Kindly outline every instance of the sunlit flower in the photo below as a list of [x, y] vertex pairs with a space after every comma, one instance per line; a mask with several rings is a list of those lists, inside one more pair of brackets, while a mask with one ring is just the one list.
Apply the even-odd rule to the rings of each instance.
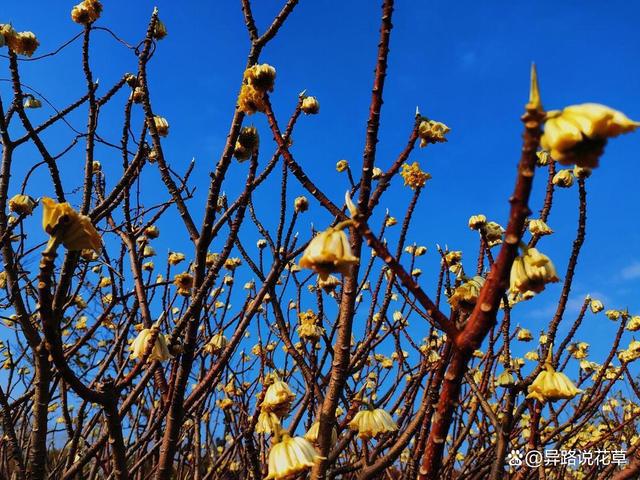
[[0, 27], [0, 31], [9, 49], [15, 53], [31, 57], [38, 47], [39, 46], [39, 42], [33, 32], [28, 31], [22, 32], [16, 32], [10, 25], [6, 24], [1, 26]]
[[530, 331], [526, 329], [521, 328], [520, 330], [519, 328], [517, 335], [517, 339], [520, 341], [528, 342], [532, 340], [534, 338], [533, 337]]
[[36, 205], [36, 201], [29, 196], [21, 194], [17, 194], [10, 199], [8, 203], [11, 211], [24, 216], [31, 214]]
[[533, 219], [529, 221], [528, 230], [533, 235], [537, 235], [541, 236], [545, 235], [549, 235], [553, 233], [553, 231], [543, 220], [539, 219]]
[[308, 96], [303, 99], [301, 106], [301, 110], [306, 114], [315, 114], [319, 113], [320, 107], [318, 100], [312, 96]]
[[168, 348], [165, 336], [158, 331], [158, 327], [155, 327], [142, 329], [129, 348], [132, 352], [130, 356], [131, 359], [141, 359], [145, 351], [148, 347], [148, 344], [152, 337], [152, 335], [156, 335], [155, 343], [148, 358], [149, 362], [156, 360], [163, 361], [170, 359], [171, 355]]
[[186, 272], [185, 272], [175, 275], [173, 282], [178, 289], [178, 294], [185, 296], [190, 295], [194, 280], [192, 275]]
[[418, 133], [421, 141], [420, 143], [420, 147], [424, 147], [429, 144], [446, 142], [447, 140], [445, 136], [451, 129], [443, 123], [431, 120], [424, 120], [420, 122]]
[[582, 393], [564, 373], [555, 371], [551, 363], [551, 349], [549, 349], [549, 354], [543, 369], [534, 380], [532, 384], [528, 387], [528, 393], [527, 398], [533, 398], [539, 400], [540, 402], [553, 401], [561, 399], [570, 399], [576, 396], [577, 394]]
[[593, 168], [598, 166], [599, 158], [602, 154], [608, 138], [635, 130], [640, 124], [631, 120], [622, 113], [603, 105], [592, 103], [587, 103], [568, 107], [561, 111], [548, 112], [544, 133], [541, 139], [541, 144], [543, 148], [549, 151], [553, 159], [564, 165], [576, 164], [583, 167]]
[[280, 420], [276, 414], [272, 412], [261, 411], [258, 417], [255, 429], [256, 433], [273, 434], [278, 434], [281, 429], [281, 424]]
[[309, 441], [302, 437], [291, 437], [285, 432], [282, 436], [281, 440], [272, 447], [269, 456], [269, 473], [265, 480], [280, 480], [291, 479], [313, 466], [318, 458], [319, 458], [313, 446]]
[[71, 12], [71, 17], [74, 22], [86, 25], [95, 22], [100, 17], [103, 7], [101, 3], [97, 0], [85, 0], [74, 6]]
[[301, 339], [313, 342], [317, 341], [321, 337], [325, 330], [320, 326], [318, 317], [312, 310], [308, 310], [305, 312], [298, 313], [299, 326], [298, 324], [297, 330], [298, 334]]
[[246, 69], [244, 73], [243, 78], [246, 84], [251, 86], [257, 90], [263, 92], [271, 91], [273, 90], [276, 73], [275, 68], [267, 64], [256, 64]]
[[256, 89], [252, 85], [243, 84], [237, 102], [238, 109], [246, 114], [251, 115], [257, 112], [265, 112], [266, 106], [264, 99], [264, 93]]
[[630, 331], [635, 331], [633, 332], [640, 330], [640, 315], [635, 315], [630, 318], [626, 326], [626, 329]]
[[495, 385], [501, 387], [510, 387], [515, 385], [515, 379], [511, 372], [505, 370], [499, 375], [497, 377], [495, 381]]
[[414, 163], [410, 165], [405, 162], [402, 166], [402, 170], [400, 174], [404, 181], [404, 185], [409, 187], [414, 190], [425, 186], [427, 180], [431, 179], [431, 175], [428, 173], [421, 170], [418, 162], [414, 162]]
[[349, 165], [347, 161], [347, 160], [342, 159], [344, 160], [339, 160], [336, 164], [336, 171], [340, 173], [345, 171], [348, 169]]
[[483, 232], [489, 247], [493, 247], [502, 243], [502, 236], [504, 232], [503, 227], [496, 222], [491, 221], [485, 224], [482, 230]]
[[159, 228], [154, 225], [148, 226], [150, 227], [145, 228], [144, 233], [148, 238], [153, 239], [157, 238], [160, 234]]
[[272, 412], [281, 417], [285, 416], [289, 411], [292, 403], [295, 398], [295, 394], [290, 389], [286, 382], [276, 378], [270, 386], [267, 389], [261, 405], [261, 410], [267, 412]]
[[470, 229], [474, 230], [478, 230], [485, 226], [487, 221], [487, 219], [485, 215], [479, 214], [478, 215], [474, 215], [469, 218], [468, 225]]
[[349, 268], [353, 265], [358, 263], [359, 259], [352, 254], [351, 248], [345, 233], [342, 230], [342, 224], [335, 227], [331, 227], [315, 236], [306, 248], [300, 261], [300, 267], [314, 270], [318, 274], [321, 279], [326, 280], [330, 273], [338, 272], [345, 275], [349, 273]]
[[153, 120], [157, 132], [159, 136], [167, 136], [169, 133], [169, 124], [167, 120], [163, 117], [159, 116], [154, 116]]
[[523, 292], [532, 291], [538, 293], [544, 290], [546, 284], [559, 281], [554, 266], [548, 257], [542, 254], [536, 248], [529, 248], [520, 256], [515, 259], [511, 269], [510, 280], [510, 291], [525, 293]]
[[228, 342], [226, 337], [221, 332], [214, 334], [204, 347], [204, 351], [209, 354], [214, 354], [219, 352], [225, 348]]
[[397, 425], [389, 413], [382, 409], [367, 409], [358, 411], [349, 424], [350, 429], [357, 432], [360, 438], [373, 438], [383, 433], [392, 432], [398, 429]]
[[462, 310], [468, 312], [472, 311], [475, 306], [480, 292], [485, 282], [484, 278], [480, 276], [475, 276], [457, 287], [449, 299], [449, 303], [454, 310]]
[[[319, 421], [315, 421], [311, 426], [307, 432], [305, 433], [304, 438], [310, 442], [316, 444], [319, 431]], [[331, 447], [337, 443], [337, 431], [334, 425], [331, 432]]]
[[552, 180], [553, 184], [559, 187], [564, 188], [568, 188], [572, 186], [574, 182], [574, 178], [570, 169], [564, 169], [557, 172], [554, 176]]
[[67, 202], [63, 203], [58, 203], [47, 197], [42, 198], [43, 212], [43, 228], [50, 236], [58, 238], [66, 248], [71, 251], [75, 251], [85, 249], [92, 249], [98, 254], [102, 247], [102, 240], [88, 216], [78, 214]]
[[180, 263], [185, 260], [185, 256], [183, 253], [177, 252], [171, 252], [168, 258], [168, 263], [173, 266], [174, 266]]
[[37, 109], [42, 107], [42, 104], [40, 100], [36, 98], [32, 95], [25, 95], [25, 99], [23, 105], [24, 108], [29, 109]]
[[590, 301], [590, 308], [592, 312], [592, 313], [596, 314], [604, 310], [604, 306], [602, 302], [600, 300], [592, 299]]

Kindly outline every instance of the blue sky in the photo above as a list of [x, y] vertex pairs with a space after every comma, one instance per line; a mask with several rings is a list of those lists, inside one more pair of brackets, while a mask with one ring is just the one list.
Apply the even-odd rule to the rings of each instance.
[[[397, 2], [377, 164], [386, 168], [405, 144], [417, 105], [425, 115], [450, 125], [449, 144], [430, 146], [412, 155], [432, 175], [408, 239], [429, 246], [430, 253], [420, 263], [425, 273], [421, 280], [431, 292], [438, 261], [434, 246], [437, 242], [476, 255], [476, 237], [467, 227], [468, 216], [481, 212], [504, 225], [520, 147], [521, 115], [527, 96], [530, 61], [537, 62], [543, 103], [548, 110], [589, 101], [604, 103], [640, 120], [640, 75], [638, 22], [640, 5], [623, 1], [597, 2], [593, 1]], [[361, 160], [379, 24], [379, 2], [357, 1], [302, 0], [276, 40], [263, 52], [262, 59], [279, 69], [273, 102], [283, 124], [302, 89], [321, 100], [321, 115], [303, 118], [294, 135], [293, 153], [309, 175], [338, 203], [347, 187], [346, 177], [335, 174], [334, 163], [344, 157], [356, 169]], [[171, 134], [163, 143], [170, 162], [177, 171], [184, 171], [193, 157], [196, 161], [197, 205], [207, 187], [207, 173], [217, 160], [223, 146], [249, 45], [238, 0], [180, 2], [161, 0], [156, 2], [170, 35], [160, 43], [150, 68], [152, 99], [156, 111], [171, 122]], [[640, 132], [611, 141], [597, 171], [588, 182], [589, 200], [587, 235], [574, 286], [573, 310], [587, 292], [603, 299], [607, 308], [626, 308], [639, 315], [640, 251], [637, 181], [640, 176]], [[81, 30], [68, 18], [72, 3], [35, 0], [27, 8], [17, 2], [4, 2], [0, 22], [12, 22], [17, 30], [33, 30], [41, 41], [40, 54], [51, 51]], [[43, 93], [58, 109], [76, 98], [84, 85], [79, 54], [80, 44], [76, 41], [58, 56], [38, 62], [23, 62], [23, 81]], [[576, 228], [577, 188], [557, 192], [556, 204], [548, 223], [557, 233], [538, 244], [563, 274]], [[104, 32], [95, 32], [91, 63], [103, 91], [126, 71], [136, 71], [136, 58]], [[143, 37], [152, 7], [152, 2], [108, 1], [99, 25], [108, 26], [131, 44]], [[550, 319], [560, 288], [553, 287], [526, 307], [527, 316], [515, 319], [535, 331]], [[100, 126], [106, 138], [117, 141], [122, 101], [114, 108], [106, 108]], [[581, 339], [614, 334], [614, 325], [602, 316], [587, 319]], [[400, 216], [409, 199], [409, 192], [397, 184], [384, 199], [385, 205]], [[256, 0], [255, 17], [262, 32], [282, 2]], [[224, 188], [235, 192], [244, 181], [246, 165], [234, 166]], [[83, 147], [78, 147], [64, 160], [63, 173], [71, 174], [82, 165]], [[68, 127], [59, 126], [46, 137], [55, 153], [66, 145], [58, 134], [70, 135]], [[106, 171], [118, 172], [119, 158], [106, 149], [100, 158]], [[304, 218], [298, 226], [304, 236], [312, 220], [318, 227], [329, 218], [320, 214]], [[531, 209], [539, 210], [545, 177], [538, 176]], [[261, 117], [249, 119], [259, 127], [266, 148], [271, 137]], [[186, 244], [186, 235], [164, 236], [167, 245]], [[47, 193], [50, 184], [36, 176], [32, 185]], [[81, 130], [86, 121], [84, 112], [69, 119]], [[142, 187], [146, 192], [157, 193], [152, 176]], [[7, 78], [6, 60], [0, 58], [0, 78]], [[33, 117], [45, 119], [52, 111], [45, 107]], [[7, 99], [9, 85], [0, 82], [2, 98]], [[269, 206], [270, 192], [263, 190], [258, 193]]]

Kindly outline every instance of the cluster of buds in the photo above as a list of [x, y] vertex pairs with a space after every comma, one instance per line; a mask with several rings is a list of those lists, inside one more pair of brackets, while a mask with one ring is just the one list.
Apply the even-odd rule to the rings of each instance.
[[299, 337], [303, 340], [311, 342], [316, 342], [321, 337], [324, 332], [324, 328], [319, 325], [320, 321], [317, 315], [312, 310], [308, 310], [305, 312], [298, 313], [299, 326], [298, 324], [297, 330]]
[[103, 7], [101, 3], [97, 0], [85, 0], [74, 6], [71, 12], [71, 17], [74, 22], [84, 25], [88, 25], [96, 21], [101, 15]]
[[15, 31], [10, 24], [0, 24], [0, 47], [7, 45], [9, 49], [15, 53], [31, 57], [38, 47], [39, 43], [34, 33], [29, 31], [19, 32]]
[[523, 293], [531, 291], [537, 293], [543, 291], [547, 283], [558, 282], [559, 280], [554, 265], [547, 256], [541, 253], [536, 248], [528, 248], [523, 245], [523, 254], [515, 259], [511, 269], [510, 280], [510, 289], [512, 293], [518, 292]]
[[250, 115], [258, 111], [263, 113], [266, 106], [264, 100], [264, 95], [273, 90], [276, 74], [275, 68], [267, 64], [262, 64], [258, 65], [254, 65], [245, 70], [243, 77], [243, 83], [238, 100], [238, 108], [245, 113]]
[[430, 144], [446, 142], [447, 140], [445, 136], [451, 129], [443, 123], [432, 120], [423, 119], [420, 123], [418, 129], [418, 133], [420, 140], [420, 147], [424, 147]]
[[253, 156], [257, 151], [259, 147], [259, 136], [257, 130], [254, 126], [250, 126], [246, 127], [243, 127], [239, 134], [235, 145], [233, 154], [235, 158], [242, 162], [247, 160]]

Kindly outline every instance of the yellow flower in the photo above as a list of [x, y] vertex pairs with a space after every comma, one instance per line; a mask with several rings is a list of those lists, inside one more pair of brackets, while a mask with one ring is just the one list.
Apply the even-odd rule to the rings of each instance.
[[225, 397], [225, 398], [217, 400], [216, 404], [217, 402], [218, 407], [224, 410], [231, 408], [233, 405], [233, 401], [230, 399]]
[[225, 348], [228, 342], [225, 336], [220, 332], [214, 334], [204, 347], [204, 351], [209, 354], [214, 354], [220, 351]]
[[173, 252], [169, 255], [168, 259], [168, 263], [173, 266], [174, 266], [180, 263], [185, 260], [185, 256], [183, 253], [177, 252]]
[[15, 53], [24, 55], [28, 57], [31, 57], [40, 44], [33, 33], [29, 31], [21, 32], [17, 32], [9, 25], [2, 25], [0, 28], [0, 32], [3, 36], [9, 49]]
[[98, 0], [85, 0], [74, 6], [71, 12], [71, 17], [74, 22], [86, 25], [95, 22], [100, 17], [103, 7]]
[[543, 369], [534, 380], [532, 384], [528, 387], [528, 393], [527, 398], [533, 398], [539, 400], [540, 402], [553, 401], [561, 399], [571, 399], [583, 391], [578, 389], [564, 373], [555, 371], [551, 363], [551, 353], [552, 349], [550, 347], [548, 356]]
[[314, 270], [322, 280], [326, 280], [331, 273], [337, 272], [347, 275], [351, 266], [358, 263], [359, 259], [353, 255], [351, 248], [345, 233], [342, 230], [344, 224], [340, 224], [335, 227], [331, 227], [315, 236], [306, 248], [299, 263], [300, 267]]
[[339, 279], [333, 275], [329, 275], [325, 279], [318, 277], [318, 287], [322, 288], [326, 292], [331, 292], [335, 290], [341, 283]]
[[431, 120], [423, 120], [420, 124], [418, 133], [421, 140], [420, 145], [421, 148], [429, 144], [442, 143], [448, 140], [444, 137], [451, 129], [443, 123]]
[[394, 217], [391, 216], [386, 219], [385, 224], [386, 227], [391, 227], [397, 224], [397, 219]]
[[144, 233], [148, 238], [153, 239], [157, 238], [160, 234], [159, 228], [155, 225], [151, 225], [144, 230]]
[[301, 213], [307, 211], [309, 207], [309, 203], [308, 199], [304, 196], [300, 196], [295, 198], [294, 203], [294, 209], [296, 213]]
[[87, 317], [85, 316], [81, 316], [78, 320], [75, 325], [75, 328], [79, 330], [83, 330], [87, 328]]
[[248, 127], [243, 127], [236, 142], [233, 155], [240, 161], [244, 161], [250, 158], [258, 150], [259, 144], [259, 136], [257, 130], [253, 125]]
[[157, 360], [160, 361], [164, 361], [170, 359], [171, 355], [168, 348], [165, 336], [159, 332], [157, 327], [155, 327], [142, 329], [129, 348], [132, 352], [130, 356], [131, 359], [141, 359], [147, 347], [148, 343], [151, 339], [152, 333], [156, 335], [155, 343], [148, 358], [149, 362]]
[[51, 236], [56, 236], [68, 250], [73, 251], [87, 249], [91, 249], [99, 253], [102, 247], [102, 242], [100, 236], [91, 222], [90, 218], [84, 215], [78, 214], [67, 202], [63, 203], [58, 203], [47, 197], [42, 198], [43, 212], [43, 229]]
[[27, 94], [26, 96], [25, 94], [25, 99], [23, 105], [24, 108], [29, 109], [37, 109], [42, 107], [42, 105], [41, 101], [33, 96], [34, 95]]
[[[304, 438], [310, 442], [316, 444], [319, 431], [319, 422], [317, 421], [312, 424], [312, 425], [306, 433], [305, 432]], [[333, 426], [331, 434], [331, 447], [337, 443], [337, 431], [335, 426]]]
[[169, 124], [167, 120], [163, 117], [155, 115], [153, 119], [156, 130], [159, 136], [167, 136], [169, 133]]
[[481, 289], [485, 283], [485, 279], [480, 276], [475, 276], [457, 287], [454, 292], [448, 300], [451, 306], [455, 310], [462, 310], [468, 312], [472, 311], [475, 306], [477, 300]]
[[175, 275], [173, 282], [178, 289], [178, 294], [185, 296], [190, 295], [194, 280], [192, 275], [186, 272]]
[[256, 433], [273, 434], [278, 434], [281, 430], [281, 424], [279, 419], [276, 414], [271, 412], [261, 411], [258, 417], [255, 429]]
[[341, 173], [347, 170], [349, 166], [347, 160], [342, 159], [344, 160], [339, 160], [336, 164], [336, 168], [337, 172]]
[[496, 222], [487, 222], [483, 228], [483, 232], [488, 243], [489, 247], [493, 247], [502, 243], [502, 236], [504, 232], [503, 227]]
[[405, 162], [402, 166], [402, 170], [401, 175], [404, 180], [404, 185], [409, 187], [414, 190], [425, 186], [427, 180], [431, 179], [431, 175], [421, 170], [418, 162], [414, 162], [414, 163], [410, 165]]
[[246, 114], [251, 115], [257, 112], [264, 112], [266, 107], [264, 100], [264, 94], [250, 85], [243, 84], [238, 98], [237, 105], [238, 109]]
[[532, 340], [534, 338], [533, 337], [530, 331], [526, 329], [524, 329], [520, 328], [517, 334], [517, 339], [520, 341], [528, 342]]
[[383, 433], [396, 431], [398, 429], [397, 425], [389, 413], [382, 409], [368, 409], [357, 412], [349, 424], [350, 429], [357, 432], [359, 437], [364, 439], [369, 438], [374, 438]]
[[478, 215], [474, 215], [469, 218], [468, 224], [470, 229], [474, 230], [478, 230], [485, 226], [487, 221], [487, 219], [485, 215], [479, 214]]
[[495, 385], [501, 387], [509, 387], [515, 385], [515, 380], [513, 375], [507, 370], [505, 370], [499, 375], [498, 376], [495, 381]]
[[293, 478], [313, 466], [319, 457], [311, 443], [303, 437], [291, 437], [285, 432], [280, 441], [273, 446], [269, 454], [269, 473], [265, 480], [275, 479], [276, 480]]
[[276, 378], [270, 386], [267, 389], [261, 405], [261, 410], [267, 412], [272, 412], [281, 417], [285, 416], [289, 411], [292, 403], [295, 398], [295, 394], [293, 394], [286, 382]]
[[262, 64], [258, 65], [256, 64], [245, 70], [243, 77], [244, 82], [261, 92], [271, 91], [273, 90], [276, 74], [275, 68], [267, 64]]
[[546, 284], [559, 281], [554, 266], [548, 257], [542, 254], [536, 248], [529, 248], [520, 256], [516, 257], [511, 269], [510, 280], [510, 290], [515, 293], [516, 292], [524, 293], [530, 291], [538, 293], [544, 290]]
[[545, 235], [549, 235], [553, 233], [553, 231], [543, 220], [539, 219], [533, 219], [529, 221], [528, 230], [533, 235], [537, 235], [541, 236]]
[[640, 315], [635, 315], [630, 318], [626, 326], [626, 329], [630, 331], [636, 331], [640, 330]]
[[574, 178], [570, 169], [564, 169], [557, 172], [554, 176], [552, 180], [553, 184], [559, 187], [564, 188], [570, 188], [574, 182]]
[[298, 335], [301, 339], [314, 342], [319, 339], [324, 331], [322, 327], [318, 325], [318, 316], [311, 310], [307, 310], [309, 311], [298, 314], [299, 324], [297, 328]]
[[31, 214], [36, 205], [36, 203], [30, 196], [21, 194], [17, 194], [10, 199], [8, 203], [11, 211], [24, 216]]
[[579, 105], [570, 106], [559, 112], [548, 112], [544, 133], [541, 139], [541, 144], [544, 149], [549, 151], [553, 159], [564, 165], [577, 164], [578, 166], [593, 168], [598, 166], [599, 157], [603, 152], [607, 139], [635, 130], [640, 124], [631, 120], [621, 112], [600, 104], [588, 103]]
[[319, 101], [313, 96], [308, 96], [303, 99], [301, 107], [302, 112], [306, 114], [318, 114], [320, 109]]

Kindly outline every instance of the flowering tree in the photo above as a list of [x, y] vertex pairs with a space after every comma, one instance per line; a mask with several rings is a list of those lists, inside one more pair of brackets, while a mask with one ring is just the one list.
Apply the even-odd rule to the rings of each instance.
[[[228, 479], [240, 478], [573, 479], [636, 478], [640, 470], [637, 432], [639, 388], [628, 365], [640, 357], [640, 342], [626, 338], [640, 327], [640, 316], [611, 308], [604, 313], [619, 326], [608, 355], [597, 362], [587, 359], [589, 345], [576, 337], [585, 317], [605, 310], [599, 299], [585, 298], [577, 318], [568, 318], [567, 305], [586, 228], [588, 179], [610, 139], [640, 126], [618, 111], [593, 103], [544, 112], [534, 67], [523, 117], [523, 144], [505, 227], [481, 214], [471, 216], [468, 226], [479, 235], [477, 254], [436, 247], [441, 266], [434, 279], [423, 279], [418, 263], [427, 247], [406, 239], [429, 176], [412, 157], [418, 147], [439, 148], [450, 128], [419, 113], [409, 121], [406, 146], [391, 163], [378, 159], [376, 153], [392, 24], [394, 0], [383, 0], [377, 58], [362, 162], [355, 167], [342, 159], [335, 168], [349, 177], [344, 203], [320, 190], [294, 155], [291, 138], [299, 121], [320, 111], [319, 100], [302, 92], [288, 119], [277, 116], [269, 97], [276, 86], [276, 69], [259, 59], [295, 8], [298, 0], [288, 0], [267, 28], [257, 27], [249, 0], [241, 0], [250, 47], [225, 145], [212, 172], [204, 204], [194, 204], [193, 163], [184, 173], [176, 172], [162, 149], [171, 124], [153, 108], [153, 84], [147, 69], [168, 31], [154, 10], [142, 42], [132, 47], [98, 22], [103, 8], [98, 0], [86, 0], [72, 8], [71, 19], [81, 26], [82, 66], [87, 88], [76, 100], [39, 124], [31, 113], [47, 98], [30, 90], [21, 76], [23, 61], [41, 59], [36, 35], [0, 24], [0, 46], [8, 62], [9, 85], [0, 89], [0, 245], [4, 270], [0, 275], [4, 324], [10, 329], [1, 346], [4, 359], [0, 399], [2, 430], [0, 468], [3, 478]], [[559, 272], [543, 252], [556, 189], [573, 187], [579, 193], [578, 225], [566, 272]], [[101, 29], [129, 47], [139, 67], [105, 89], [96, 82], [90, 52], [94, 31]], [[523, 327], [518, 308], [554, 282], [563, 284], [555, 313], [539, 338]], [[47, 145], [45, 134], [80, 109], [86, 111], [87, 128], [68, 139], [68, 147], [56, 155]], [[156, 223], [168, 216], [186, 240], [159, 263], [153, 243], [162, 234]], [[101, 111], [114, 103], [123, 108], [120, 143], [108, 142], [101, 133]], [[404, 182], [409, 199], [401, 220], [384, 212], [385, 194], [392, 182]], [[84, 145], [82, 175], [63, 175], [58, 165], [79, 145]], [[107, 175], [95, 153], [105, 145], [122, 158], [118, 176]], [[279, 189], [279, 208], [263, 212], [254, 202], [256, 191], [265, 188]], [[235, 197], [221, 193], [232, 169], [246, 178]], [[546, 193], [536, 217], [530, 195], [534, 181], [546, 182]], [[35, 174], [47, 178], [50, 196], [32, 189]], [[332, 218], [317, 231], [304, 231], [312, 217]], [[264, 116], [270, 132], [249, 125], [249, 115]], [[146, 191], [147, 179], [159, 174], [164, 190]], [[275, 149], [260, 146], [260, 134], [274, 136]], [[395, 245], [384, 239], [388, 228], [400, 229]], [[27, 148], [35, 149], [37, 159], [19, 156]], [[520, 357], [523, 343], [538, 342]]]

